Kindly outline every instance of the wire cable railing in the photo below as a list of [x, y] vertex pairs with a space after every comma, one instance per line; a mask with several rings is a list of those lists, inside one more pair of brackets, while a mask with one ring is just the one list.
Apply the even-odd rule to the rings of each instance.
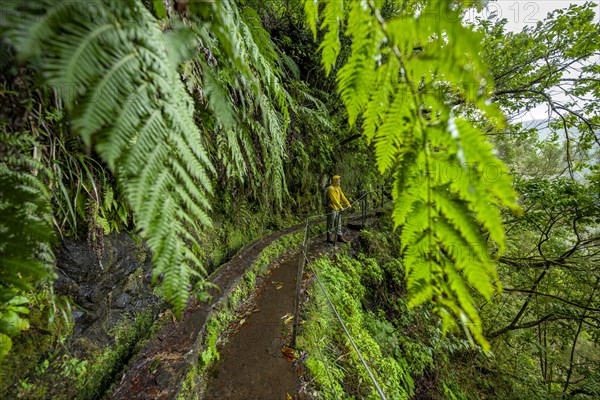
[[[386, 203], [386, 190], [390, 190], [391, 186], [386, 186], [381, 188], [364, 192], [360, 197], [350, 203], [352, 209], [357, 209], [357, 211], [349, 215], [344, 211], [339, 215], [343, 222], [345, 220], [347, 225], [351, 222], [361, 219], [361, 224], [364, 226], [368, 215], [373, 212], [384, 208], [387, 204], [391, 202], [390, 198]], [[326, 213], [313, 214], [306, 217], [307, 222], [317, 219], [324, 219], [330, 216], [332, 212], [324, 212]], [[318, 234], [306, 239], [310, 240], [309, 241], [319, 236]], [[337, 238], [334, 234], [334, 242], [337, 242]], [[359, 207], [355, 207], [358, 203]], [[371, 204], [368, 203], [370, 199]]]
[[[316, 281], [323, 292], [326, 298], [336, 317], [340, 323], [345, 333], [357, 354], [361, 362], [365, 368], [368, 374], [380, 396], [383, 400], [387, 400], [387, 399], [383, 391], [379, 385], [375, 377], [364, 358], [360, 350], [356, 344], [347, 328], [335, 306], [332, 301], [316, 270], [316, 268], [312, 268]], [[305, 256], [305, 262], [307, 262], [306, 255]]]
[[[294, 322], [292, 332], [292, 340], [291, 347], [295, 347], [299, 323], [300, 296], [304, 271], [305, 266], [309, 263], [308, 254], [308, 243], [323, 235], [323, 231], [317, 234], [309, 237], [310, 221], [315, 219], [328, 217], [331, 213], [324, 213], [307, 216], [303, 241], [301, 246], [296, 283], [296, 292], [294, 310]], [[360, 203], [359, 215], [354, 217], [350, 216], [346, 218], [346, 224], [361, 218], [363, 227], [367, 217], [370, 213], [379, 208], [383, 209], [385, 205], [391, 201], [384, 202], [384, 187], [379, 190], [375, 190], [366, 192], [357, 199], [349, 204], [353, 206]], [[323, 292], [338, 321], [341, 325], [345, 334], [348, 338], [370, 378], [374, 386], [382, 399], [387, 400], [384, 393], [347, 328], [321, 280], [315, 268], [311, 268], [314, 274], [316, 282]], [[373, 198], [373, 193], [381, 193], [379, 207], [369, 208], [368, 200], [370, 194]], [[333, 388], [334, 384], [328, 372], [327, 376]], [[334, 393], [337, 399], [338, 397], [334, 389]], [[321, 360], [325, 366], [325, 361]]]
[[[324, 357], [322, 350], [317, 346], [314, 354], [315, 354], [325, 368], [325, 374], [333, 391], [333, 393], [336, 399], [339, 399], [338, 393], [335, 389], [335, 385], [329, 369], [326, 357]], [[316, 346], [318, 342], [318, 338], [316, 337], [316, 333], [311, 331], [311, 336]]]

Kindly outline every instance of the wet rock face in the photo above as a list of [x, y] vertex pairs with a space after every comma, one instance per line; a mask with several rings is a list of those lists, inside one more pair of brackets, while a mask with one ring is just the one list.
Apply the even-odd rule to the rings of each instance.
[[151, 285], [151, 256], [148, 249], [142, 244], [136, 243], [128, 233], [111, 234], [105, 238], [102, 259], [98, 260], [96, 254], [84, 240], [64, 239], [57, 257], [57, 269], [58, 277], [55, 283], [55, 293], [68, 296], [74, 304], [73, 315], [74, 323], [73, 340], [82, 335], [100, 347], [110, 339], [110, 329], [125, 318], [150, 309], [157, 310], [160, 300], [154, 294]]

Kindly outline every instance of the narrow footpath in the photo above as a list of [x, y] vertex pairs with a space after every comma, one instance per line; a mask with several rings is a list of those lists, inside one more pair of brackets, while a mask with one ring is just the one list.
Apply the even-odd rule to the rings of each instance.
[[[201, 302], [192, 297], [180, 321], [174, 320], [165, 324], [151, 339], [147, 341], [130, 362], [116, 386], [108, 398], [112, 400], [171, 400], [177, 397], [186, 374], [191, 366], [196, 364], [199, 356], [198, 351], [202, 338], [201, 334], [214, 303]], [[240, 251], [238, 255], [217, 269], [209, 278], [209, 282], [219, 288], [209, 288], [209, 292], [216, 302], [227, 297], [238, 285], [242, 279], [247, 268], [255, 262], [263, 249], [281, 236], [304, 229], [304, 224], [299, 224], [292, 227], [269, 234], [253, 242]]]
[[[290, 249], [287, 253], [272, 262], [266, 275], [258, 280], [256, 290], [238, 311], [239, 319], [230, 325], [224, 345], [218, 349], [221, 358], [207, 375], [207, 387], [201, 384], [193, 389], [200, 399], [286, 400], [307, 398], [301, 389], [299, 376], [302, 366], [294, 362], [294, 351], [288, 348], [291, 337], [299, 249]], [[218, 268], [207, 280], [214, 285], [208, 292], [214, 298], [212, 303], [201, 302], [192, 297], [180, 320], [166, 321], [140, 348], [132, 358], [122, 374], [106, 397], [112, 400], [172, 400], [178, 398], [187, 373], [197, 365], [207, 319], [217, 304], [227, 298], [241, 282], [245, 273], [257, 260], [262, 251], [271, 243], [284, 235], [303, 230], [306, 224], [300, 224], [266, 235], [247, 246], [229, 261]], [[310, 242], [308, 256], [309, 260], [326, 253], [333, 254], [341, 244], [326, 244], [323, 234]], [[358, 232], [351, 230], [347, 238], [352, 240], [358, 236]], [[353, 230], [361, 227], [347, 225]]]
[[264, 399], [286, 399], [288, 394], [293, 397], [297, 390], [297, 376], [293, 363], [286, 358], [281, 350], [290, 343], [286, 343], [288, 328], [291, 324], [291, 314], [294, 308], [294, 299], [296, 275], [299, 258], [298, 253], [280, 260], [280, 265], [267, 275], [263, 286], [258, 294], [250, 315], [245, 319], [240, 320], [239, 332], [234, 335], [220, 352], [220, 360], [210, 373], [211, 377], [204, 399], [210, 400], [225, 399], [237, 400]]
[[[219, 349], [220, 361], [211, 369], [206, 390], [201, 398], [209, 400], [283, 400], [307, 398], [300, 388], [299, 374], [302, 368], [293, 361], [293, 351], [289, 349], [293, 319], [296, 277], [300, 254], [296, 251], [276, 261], [256, 293], [256, 297], [245, 313], [247, 317], [240, 319], [223, 348]], [[333, 252], [338, 245], [326, 244], [321, 236], [309, 244], [309, 260], [326, 253]], [[358, 232], [351, 232], [347, 237], [351, 240], [357, 236]]]

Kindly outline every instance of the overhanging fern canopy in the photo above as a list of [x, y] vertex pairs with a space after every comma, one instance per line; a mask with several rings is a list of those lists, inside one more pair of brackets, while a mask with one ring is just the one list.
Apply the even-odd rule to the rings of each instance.
[[[212, 65], [201, 57], [186, 65], [188, 82], [202, 88], [206, 95], [209, 107], [217, 123], [211, 134], [218, 164], [223, 164], [226, 179], [235, 179], [248, 185], [252, 193], [264, 203], [281, 208], [287, 191], [284, 169], [286, 131], [290, 120], [289, 111], [294, 105], [284, 87], [278, 66], [280, 58], [268, 32], [263, 28], [259, 16], [250, 8], [240, 9], [232, 2], [217, 2], [210, 27], [202, 25], [195, 28], [202, 44], [212, 51], [219, 63]], [[218, 32], [225, 27], [227, 31], [226, 39]], [[230, 45], [236, 50], [232, 54]]]
[[57, 89], [71, 112], [74, 130], [90, 145], [94, 145], [103, 159], [118, 176], [136, 217], [136, 222], [153, 252], [156, 276], [163, 275], [163, 286], [169, 300], [179, 313], [185, 306], [192, 276], [206, 274], [198, 256], [201, 252], [197, 234], [202, 227], [212, 224], [206, 212], [211, 208], [207, 199], [212, 190], [209, 175], [214, 171], [201, 141], [201, 133], [193, 121], [193, 104], [177, 72], [169, 62], [167, 43], [156, 21], [139, 0], [108, 0], [81, 2], [43, 0], [15, 5], [4, 22], [7, 36], [17, 49], [20, 57], [37, 65], [48, 83]]
[[[336, 69], [339, 94], [347, 108], [350, 126], [362, 118], [363, 132], [368, 142], [373, 144], [378, 168], [381, 173], [390, 172], [395, 175], [393, 220], [396, 227], [402, 227], [401, 238], [411, 307], [432, 300], [446, 327], [461, 324], [467, 334], [488, 350], [489, 345], [483, 336], [478, 312], [471, 291], [471, 287], [488, 299], [501, 288], [488, 244], [483, 236], [485, 232], [501, 253], [504, 247], [504, 235], [499, 206], [506, 206], [516, 211], [515, 193], [505, 167], [494, 155], [483, 133], [474, 127], [449, 100], [453, 97], [461, 99], [461, 103], [492, 121], [503, 121], [499, 109], [486, 102], [490, 81], [478, 51], [480, 38], [476, 32], [461, 24], [462, 10], [472, 2], [460, 1], [372, 1], [304, 0], [307, 22], [316, 38], [317, 27], [326, 30], [320, 48], [326, 73]], [[341, 29], [351, 42], [351, 53], [343, 65], [337, 66]]]

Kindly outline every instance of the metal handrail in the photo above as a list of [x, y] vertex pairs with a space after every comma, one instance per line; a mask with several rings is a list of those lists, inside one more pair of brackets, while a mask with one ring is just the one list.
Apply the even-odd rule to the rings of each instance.
[[[299, 321], [299, 307], [302, 278], [304, 272], [304, 268], [309, 261], [307, 256], [308, 252], [308, 243], [322, 234], [322, 232], [312, 237], [308, 238], [309, 220], [316, 218], [328, 217], [331, 213], [317, 214], [306, 217], [306, 221], [304, 237], [300, 250], [301, 256], [299, 260], [296, 284], [296, 293], [294, 311], [294, 321], [292, 333], [292, 340], [291, 347], [295, 347]], [[316, 270], [313, 268], [317, 282], [321, 288], [348, 338], [368, 373], [373, 383], [382, 399], [386, 400], [385, 395], [363, 357], [358, 347], [355, 343], [345, 325], [324, 287], [318, 277]], [[353, 202], [349, 203], [352, 205], [362, 201], [363, 206], [361, 210], [362, 214], [363, 223], [366, 216], [366, 209], [368, 194], [377, 192], [380, 190], [374, 190], [366, 192]], [[383, 187], [380, 188], [382, 195], [382, 202], [381, 207], [384, 207], [383, 198]]]
[[374, 375], [365, 360], [360, 351], [358, 347], [352, 338], [340, 315], [335, 306], [331, 300], [326, 290], [319, 277], [315, 268], [312, 268], [316, 280], [318, 284], [322, 290], [329, 304], [334, 312], [344, 331], [361, 361], [380, 396], [383, 400], [387, 400], [387, 399], [383, 391], [379, 385]]

